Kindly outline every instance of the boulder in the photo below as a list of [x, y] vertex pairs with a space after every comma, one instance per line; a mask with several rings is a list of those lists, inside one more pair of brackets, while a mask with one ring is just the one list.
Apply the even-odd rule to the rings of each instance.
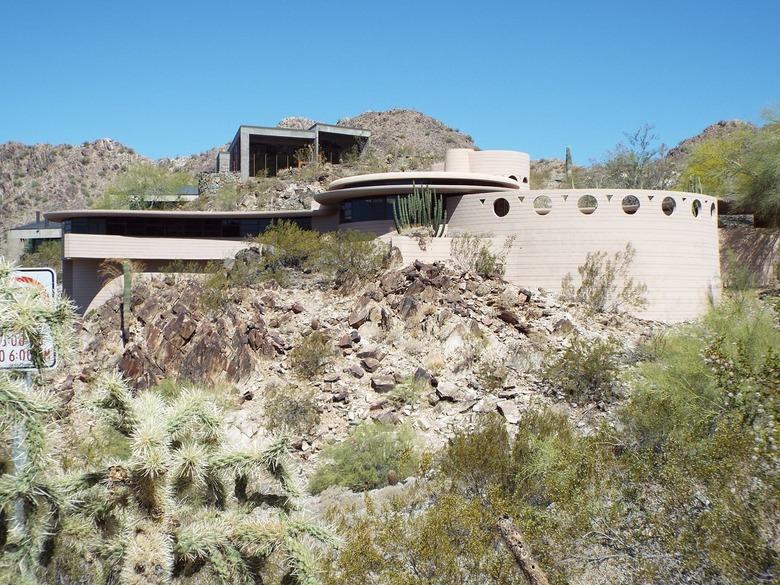
[[371, 357], [366, 357], [361, 360], [361, 364], [365, 370], [371, 373], [375, 371], [379, 368], [380, 364], [379, 360]]
[[351, 312], [347, 319], [348, 324], [354, 329], [358, 328], [361, 325], [368, 320], [371, 308], [370, 303], [370, 299], [366, 297], [362, 297], [356, 306]]
[[520, 413], [514, 401], [508, 399], [497, 402], [496, 406], [499, 412], [500, 412], [509, 424], [517, 424], [520, 419]]
[[451, 383], [447, 383], [441, 382], [435, 390], [441, 401], [456, 402], [463, 402], [476, 400], [477, 396], [476, 392], [467, 388], [457, 387]]
[[371, 378], [371, 385], [374, 390], [379, 393], [390, 392], [395, 386], [395, 380], [393, 376], [383, 375], [376, 375]]
[[365, 375], [365, 371], [361, 367], [360, 365], [356, 364], [352, 364], [347, 368], [347, 372], [356, 378], [360, 379]]

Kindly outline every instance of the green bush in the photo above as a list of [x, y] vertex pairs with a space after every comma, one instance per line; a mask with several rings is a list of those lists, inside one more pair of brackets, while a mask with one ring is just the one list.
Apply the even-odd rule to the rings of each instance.
[[26, 267], [49, 267], [55, 270], [60, 281], [62, 277], [61, 263], [62, 247], [61, 240], [48, 240], [40, 244], [35, 251], [27, 252], [20, 258], [19, 265]]
[[549, 356], [543, 368], [542, 375], [544, 382], [561, 391], [574, 401], [581, 403], [589, 401], [610, 401], [615, 397], [619, 387], [619, 361], [615, 341], [597, 339], [588, 341], [576, 336], [558, 357]]
[[274, 223], [254, 240], [264, 246], [263, 255], [270, 268], [274, 269], [289, 268], [302, 268], [305, 264], [320, 248], [320, 237], [319, 233], [303, 229], [293, 222], [284, 220]]
[[595, 313], [617, 313], [630, 308], [642, 309], [646, 304], [646, 285], [634, 281], [630, 274], [630, 270], [635, 254], [635, 250], [629, 242], [623, 251], [615, 253], [611, 258], [605, 251], [588, 253], [584, 264], [578, 267], [580, 279], [579, 287], [575, 288], [573, 276], [569, 273], [563, 278], [561, 295], [565, 300], [582, 303]]
[[309, 259], [308, 267], [324, 275], [338, 287], [344, 288], [354, 286], [375, 276], [383, 268], [386, 258], [386, 250], [383, 246], [374, 236], [353, 230], [341, 230], [323, 235], [320, 240], [320, 247], [318, 253]]
[[308, 379], [321, 373], [327, 364], [335, 358], [335, 347], [327, 335], [320, 331], [313, 331], [308, 335], [302, 338], [298, 343], [289, 353], [288, 363], [293, 372], [303, 379]]
[[408, 426], [395, 427], [374, 423], [365, 423], [358, 427], [341, 443], [329, 447], [324, 451], [327, 461], [316, 470], [310, 481], [310, 490], [316, 494], [332, 486], [342, 486], [357, 491], [362, 491], [382, 487], [388, 484], [388, 473], [393, 472], [400, 481], [412, 475], [418, 470], [419, 457], [413, 432]]
[[268, 428], [284, 428], [298, 436], [309, 434], [320, 422], [320, 413], [315, 398], [315, 394], [312, 389], [293, 386], [277, 387], [273, 386], [264, 393], [264, 409], [265, 421]]

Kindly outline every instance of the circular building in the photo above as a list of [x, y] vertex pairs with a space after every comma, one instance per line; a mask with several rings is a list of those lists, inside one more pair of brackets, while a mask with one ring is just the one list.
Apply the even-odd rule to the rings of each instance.
[[[451, 239], [463, 234], [481, 234], [495, 251], [506, 250], [506, 279], [514, 284], [560, 291], [562, 280], [570, 274], [576, 287], [579, 281], [578, 269], [590, 253], [605, 252], [611, 255], [625, 250], [629, 243], [635, 252], [630, 267], [631, 278], [646, 286], [644, 308], [632, 311], [639, 317], [674, 322], [698, 318], [721, 294], [716, 199], [707, 195], [674, 191], [615, 189], [530, 190], [529, 185], [529, 156], [521, 152], [448, 150], [444, 163], [430, 171], [383, 173], [344, 178], [331, 183], [327, 191], [314, 196], [320, 206], [313, 219], [315, 230], [352, 229], [373, 233], [399, 247], [405, 261], [452, 261]], [[432, 189], [443, 197], [448, 217], [444, 237], [432, 238], [421, 247], [419, 239], [398, 233], [393, 216], [393, 200], [423, 186]]]

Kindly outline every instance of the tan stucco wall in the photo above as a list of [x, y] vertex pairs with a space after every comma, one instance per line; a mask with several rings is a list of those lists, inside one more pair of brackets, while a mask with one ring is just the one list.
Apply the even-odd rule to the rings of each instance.
[[[512, 197], [509, 213], [501, 219], [493, 211], [493, 201], [502, 194], [465, 195], [450, 203], [449, 234], [466, 233], [490, 234], [494, 249], [500, 249], [508, 236], [516, 236], [507, 261], [506, 279], [515, 284], [560, 291], [561, 280], [569, 271], [577, 278], [577, 267], [585, 261], [587, 253], [602, 250], [612, 253], [622, 250], [629, 241], [636, 250], [631, 276], [648, 286], [648, 307], [636, 314], [645, 318], [674, 322], [696, 318], [706, 311], [710, 298], [717, 300], [720, 295], [720, 272], [718, 246], [717, 211], [710, 215], [711, 197], [677, 192], [657, 192], [621, 190], [570, 190], [566, 191], [531, 191], [519, 196], [516, 191], [503, 194], [504, 198]], [[400, 248], [405, 261], [420, 259], [425, 261], [444, 260], [450, 256], [448, 238], [430, 240], [423, 252], [415, 240], [387, 233], [384, 237]], [[577, 201], [584, 194], [595, 195], [599, 207], [589, 216], [578, 211]], [[550, 197], [553, 207], [547, 215], [538, 215], [533, 208], [533, 199], [541, 194]], [[627, 215], [621, 208], [621, 199], [631, 193], [640, 199], [640, 209], [633, 215]], [[668, 196], [676, 200], [677, 206], [672, 216], [666, 216], [661, 209], [661, 201]], [[691, 214], [691, 203], [696, 198], [703, 204], [698, 218]]]
[[69, 233], [64, 235], [64, 268], [63, 291], [73, 299], [80, 313], [84, 312], [90, 305], [94, 306], [93, 301], [103, 287], [103, 279], [99, 274], [100, 263], [109, 258], [120, 258], [140, 261], [146, 271], [158, 272], [166, 265], [177, 260], [188, 261], [200, 261], [221, 260], [233, 257], [239, 251], [248, 245], [243, 241], [184, 238], [155, 238], [76, 234]]
[[162, 238], [118, 236], [68, 233], [64, 235], [64, 247], [63, 254], [65, 258], [127, 258], [131, 259], [196, 260], [223, 259], [232, 257], [247, 245], [244, 241], [200, 238]]

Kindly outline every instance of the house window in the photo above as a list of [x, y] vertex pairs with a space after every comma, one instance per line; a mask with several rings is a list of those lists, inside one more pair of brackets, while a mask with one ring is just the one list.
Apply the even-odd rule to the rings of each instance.
[[504, 217], [509, 213], [510, 207], [509, 203], [506, 199], [502, 198], [497, 198], [494, 202], [493, 206], [494, 212], [498, 217]]

